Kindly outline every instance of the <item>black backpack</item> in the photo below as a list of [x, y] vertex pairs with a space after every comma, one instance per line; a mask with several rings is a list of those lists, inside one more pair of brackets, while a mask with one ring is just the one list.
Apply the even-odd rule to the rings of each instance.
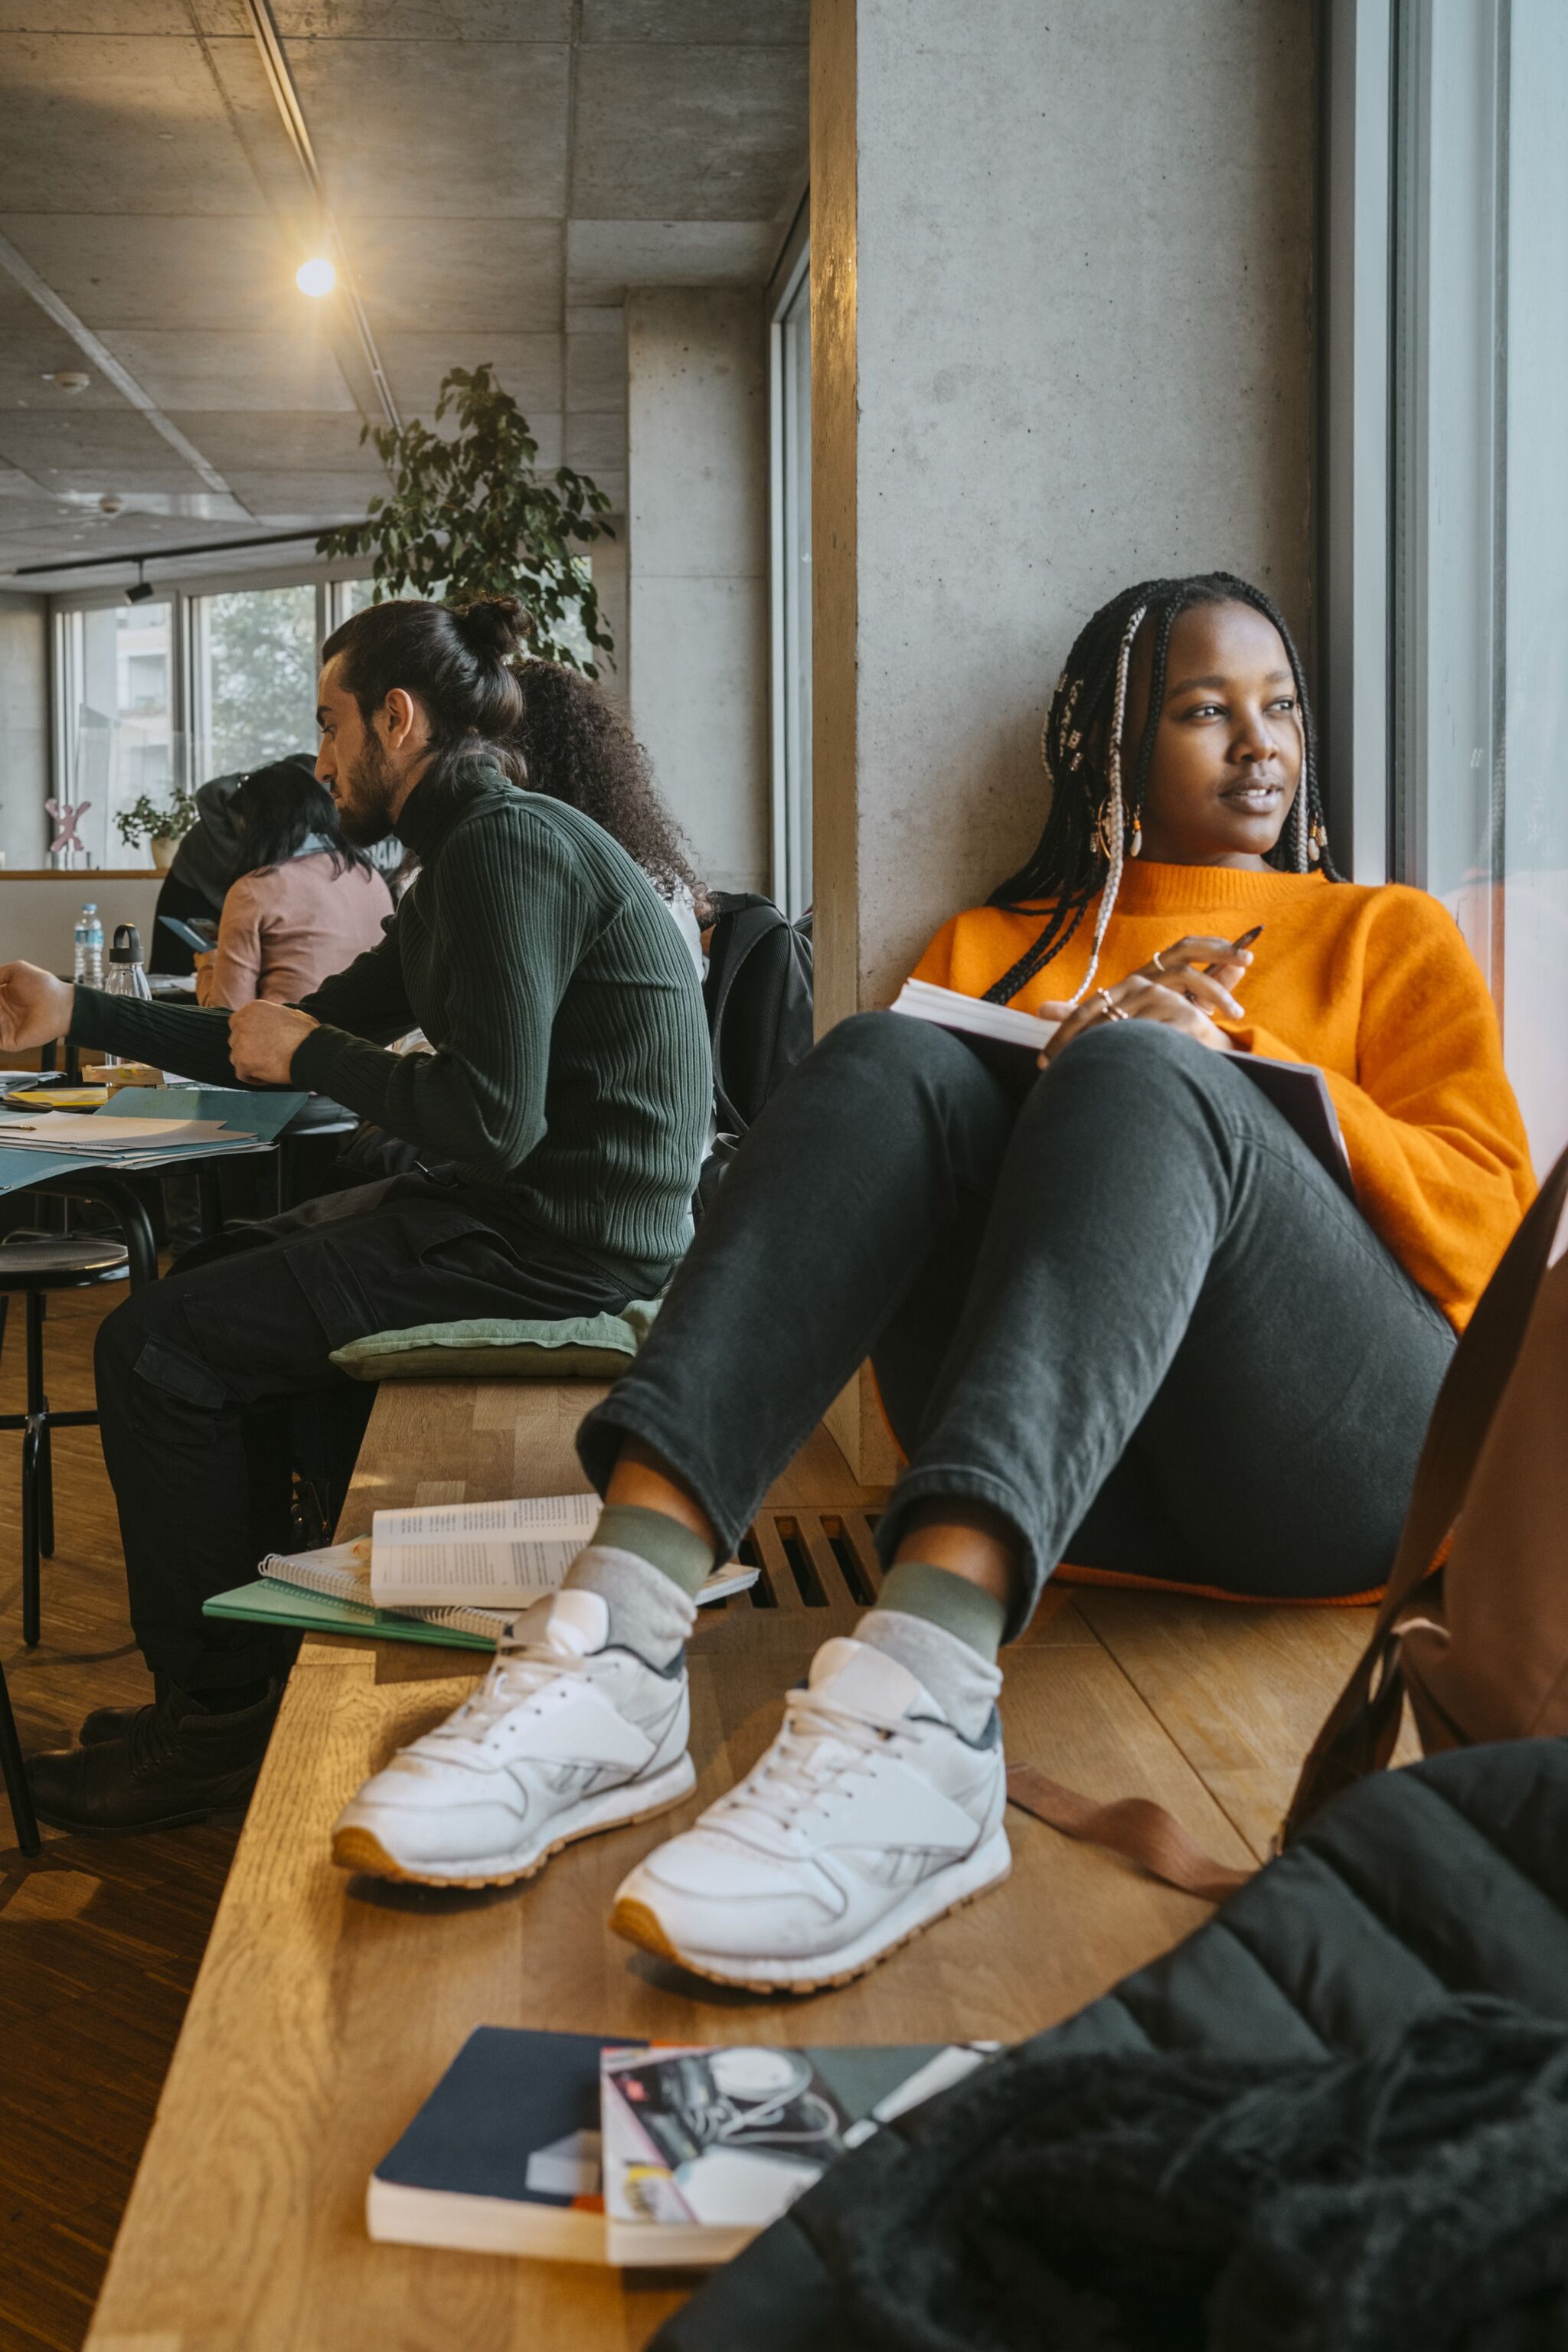
[[717, 1139], [700, 1174], [695, 1208], [700, 1216], [745, 1132], [790, 1069], [809, 1051], [814, 1041], [813, 957], [810, 912], [792, 924], [774, 903], [761, 895], [715, 892], [708, 899], [714, 920], [703, 992], [712, 1049]]

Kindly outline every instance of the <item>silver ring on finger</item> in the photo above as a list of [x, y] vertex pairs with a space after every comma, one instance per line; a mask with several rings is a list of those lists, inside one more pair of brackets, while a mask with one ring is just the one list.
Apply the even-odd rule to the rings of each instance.
[[1152, 960], [1152, 968], [1163, 976], [1165, 974], [1165, 967], [1163, 961], [1163, 951], [1157, 950], [1153, 953]]
[[1102, 988], [1096, 992], [1097, 1000], [1102, 1008], [1105, 1019], [1114, 1021], [1124, 1021], [1131, 1017], [1112, 1000], [1108, 992]]

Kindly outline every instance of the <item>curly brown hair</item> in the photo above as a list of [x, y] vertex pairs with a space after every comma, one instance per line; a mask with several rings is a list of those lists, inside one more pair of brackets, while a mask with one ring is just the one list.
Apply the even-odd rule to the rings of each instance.
[[522, 759], [528, 787], [579, 809], [613, 836], [666, 896], [689, 891], [700, 920], [707, 895], [688, 860], [679, 832], [659, 796], [647, 752], [604, 691], [576, 671], [536, 656], [511, 665], [522, 697], [522, 712], [510, 746]]

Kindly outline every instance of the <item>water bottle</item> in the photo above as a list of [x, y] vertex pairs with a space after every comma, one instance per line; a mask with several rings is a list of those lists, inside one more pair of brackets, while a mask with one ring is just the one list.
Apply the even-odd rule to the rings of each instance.
[[[151, 989], [142, 959], [142, 953], [138, 929], [133, 924], [120, 924], [115, 929], [110, 953], [110, 968], [103, 986], [108, 995], [147, 1001], [151, 1000]], [[118, 1065], [121, 1056], [105, 1055], [104, 1060], [109, 1066]]]
[[96, 988], [102, 987], [104, 980], [104, 940], [103, 929], [95, 901], [83, 906], [75, 931], [73, 966], [73, 979], [78, 983]]

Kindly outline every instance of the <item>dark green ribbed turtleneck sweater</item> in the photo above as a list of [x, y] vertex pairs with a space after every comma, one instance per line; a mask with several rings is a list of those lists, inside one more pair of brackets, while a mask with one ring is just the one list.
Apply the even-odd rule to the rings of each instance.
[[[639, 868], [605, 832], [566, 804], [510, 786], [492, 765], [476, 761], [447, 783], [416, 786], [398, 817], [398, 835], [421, 860], [421, 872], [387, 925], [385, 939], [302, 1003], [321, 1025], [295, 1052], [291, 1077], [457, 1168], [478, 1213], [649, 1277], [679, 1258], [689, 1235], [689, 1209], [712, 1104], [709, 1045], [698, 976], [676, 925]], [[79, 988], [70, 1039], [154, 1063], [208, 1084], [234, 1084], [225, 1012], [154, 1005]], [[435, 1053], [395, 1056], [384, 1045], [417, 1025]]]

